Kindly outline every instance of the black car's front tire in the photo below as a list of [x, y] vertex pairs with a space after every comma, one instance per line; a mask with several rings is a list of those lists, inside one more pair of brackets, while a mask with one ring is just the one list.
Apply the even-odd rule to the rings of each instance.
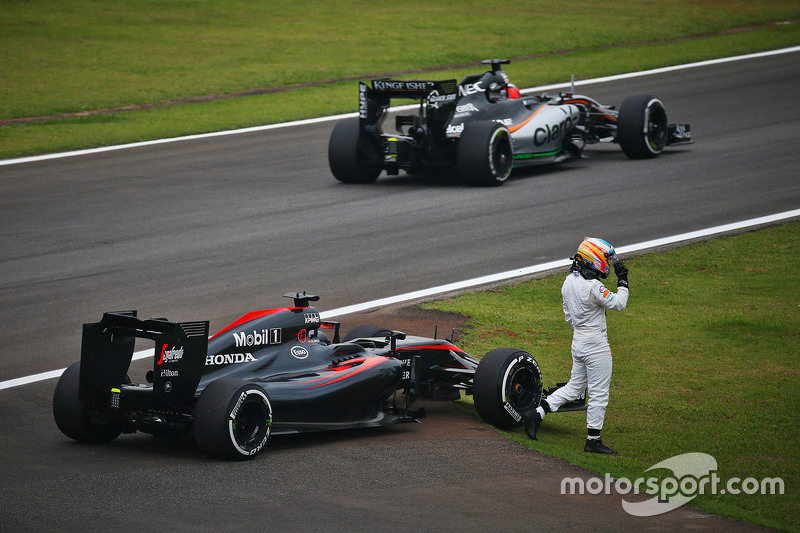
[[200, 449], [214, 457], [235, 460], [249, 459], [261, 452], [268, 440], [272, 421], [272, 408], [266, 392], [258, 385], [238, 379], [218, 379], [208, 384], [201, 394], [196, 404], [194, 416], [194, 429], [195, 439]]
[[631, 96], [625, 99], [620, 109], [617, 128], [617, 140], [622, 150], [630, 159], [643, 159], [654, 158], [660, 154], [666, 144], [668, 135], [668, 122], [666, 112], [662, 102], [654, 95], [641, 95]]
[[60, 377], [55, 388], [53, 399], [53, 413], [56, 424], [63, 434], [72, 439], [80, 442], [105, 443], [112, 441], [122, 433], [122, 427], [119, 423], [97, 421], [92, 419], [84, 403], [79, 400], [80, 362], [76, 362], [69, 366]]
[[511, 348], [501, 348], [490, 351], [481, 360], [474, 376], [474, 402], [476, 409], [483, 420], [499, 428], [512, 428], [523, 424], [523, 413], [538, 407], [541, 400], [543, 387], [540, 369], [533, 356], [522, 350]]
[[334, 128], [329, 139], [328, 154], [329, 166], [335, 178], [344, 183], [370, 183], [376, 181], [382, 170], [379, 151], [377, 146], [360, 136], [360, 124], [358, 118], [348, 118], [338, 122]]
[[495, 122], [487, 121], [481, 121], [467, 124], [458, 142], [457, 149], [457, 171], [460, 178], [470, 184], [482, 186], [497, 186], [503, 184], [508, 178], [511, 172], [513, 164], [513, 148], [511, 135], [508, 129]]

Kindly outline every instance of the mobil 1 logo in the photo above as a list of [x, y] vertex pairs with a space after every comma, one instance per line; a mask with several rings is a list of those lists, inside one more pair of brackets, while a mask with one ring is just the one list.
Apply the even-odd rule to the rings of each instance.
[[272, 328], [268, 329], [256, 330], [250, 333], [244, 332], [237, 332], [233, 333], [236, 347], [242, 347], [263, 346], [277, 344], [281, 344], [281, 328]]

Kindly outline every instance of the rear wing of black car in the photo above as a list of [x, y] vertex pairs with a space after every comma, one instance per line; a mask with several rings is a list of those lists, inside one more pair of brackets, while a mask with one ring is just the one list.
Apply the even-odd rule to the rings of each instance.
[[[113, 406], [114, 393], [119, 393], [120, 386], [130, 383], [127, 375], [133, 355], [136, 338], [152, 339], [155, 343], [155, 348], [152, 377], [148, 372], [148, 381], [152, 380], [152, 409], [170, 411], [177, 410], [191, 402], [203, 373], [208, 344], [209, 321], [173, 322], [161, 318], [139, 319], [136, 311], [105, 312], [100, 322], [84, 324], [82, 334], [79, 397], [85, 404], [101, 409]], [[145, 386], [142, 392], [150, 395], [150, 388]]]
[[455, 103], [458, 97], [458, 83], [456, 79], [434, 81], [428, 80], [393, 80], [389, 78], [372, 80], [371, 86], [363, 82], [359, 82], [359, 116], [362, 128], [369, 132], [377, 131], [386, 115], [392, 99], [411, 99], [421, 101], [427, 108], [429, 115], [438, 115], [442, 110]]

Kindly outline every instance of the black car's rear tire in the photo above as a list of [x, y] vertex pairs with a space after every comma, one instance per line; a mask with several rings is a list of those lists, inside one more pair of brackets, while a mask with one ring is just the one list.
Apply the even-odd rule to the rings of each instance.
[[342, 342], [348, 342], [355, 339], [364, 338], [387, 337], [391, 335], [391, 331], [383, 327], [371, 325], [359, 325], [350, 330], [343, 338]]
[[476, 409], [483, 420], [499, 428], [512, 428], [523, 424], [522, 414], [535, 408], [539, 405], [542, 395], [542, 379], [539, 367], [532, 355], [522, 350], [511, 348], [501, 348], [490, 351], [482, 358], [475, 373], [474, 384], [474, 402]]
[[112, 441], [122, 433], [122, 425], [111, 422], [99, 422], [91, 418], [84, 404], [79, 398], [80, 362], [76, 362], [69, 366], [60, 377], [55, 388], [53, 399], [53, 414], [56, 424], [63, 434], [72, 439], [80, 442], [105, 443]]
[[372, 183], [379, 177], [382, 169], [378, 147], [371, 144], [365, 139], [360, 138], [360, 127], [358, 118], [348, 118], [338, 122], [334, 128], [329, 139], [328, 154], [329, 166], [335, 178], [344, 183]]
[[268, 440], [272, 421], [272, 408], [267, 394], [261, 386], [252, 383], [233, 378], [216, 380], [208, 384], [201, 394], [196, 406], [194, 416], [194, 436], [199, 448], [214, 457], [223, 459], [238, 460], [249, 459], [261, 452]]
[[668, 131], [667, 115], [662, 102], [654, 95], [641, 95], [631, 96], [625, 99], [620, 109], [618, 120], [617, 140], [622, 150], [629, 158], [636, 159], [654, 158], [662, 152], [667, 141]]
[[503, 184], [508, 178], [511, 172], [513, 164], [513, 149], [511, 135], [508, 129], [495, 122], [487, 121], [481, 121], [467, 124], [458, 142], [457, 149], [457, 171], [461, 179], [468, 183], [481, 186], [497, 186]]

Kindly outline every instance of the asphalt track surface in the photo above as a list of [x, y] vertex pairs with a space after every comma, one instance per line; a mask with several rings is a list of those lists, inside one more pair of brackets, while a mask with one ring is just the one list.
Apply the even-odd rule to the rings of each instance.
[[[589, 149], [590, 159], [555, 167], [516, 172], [505, 186], [490, 189], [470, 188], [446, 179], [431, 181], [416, 177], [383, 177], [367, 187], [336, 183], [327, 169], [326, 150], [332, 122], [0, 167], [0, 325], [0, 381], [65, 367], [79, 357], [81, 323], [98, 320], [105, 310], [138, 309], [141, 316], [165, 316], [175, 320], [208, 319], [215, 332], [248, 311], [285, 305], [282, 293], [299, 289], [322, 295], [321, 311], [570, 256], [583, 235], [603, 236], [620, 246], [798, 208], [800, 57], [794, 53], [581, 87], [579, 92], [618, 106], [627, 94], [654, 93], [664, 101], [671, 121], [690, 122], [697, 142], [650, 161], [629, 161], [613, 145]], [[637, 530], [682, 528], [748, 530], [752, 527], [685, 507], [659, 517], [635, 518], [623, 513], [619, 495], [560, 496], [561, 479], [591, 474], [511, 443], [469, 414], [450, 404], [430, 404], [424, 424], [320, 435], [275, 437], [257, 460], [233, 464], [207, 460], [191, 445], [153, 439], [146, 435], [124, 436], [107, 447], [82, 446], [63, 437], [52, 422], [51, 401], [55, 379], [0, 391], [0, 530], [121, 529], [173, 526], [208, 530], [254, 528], [353, 530], [511, 530], [538, 526], [558, 529]]]

